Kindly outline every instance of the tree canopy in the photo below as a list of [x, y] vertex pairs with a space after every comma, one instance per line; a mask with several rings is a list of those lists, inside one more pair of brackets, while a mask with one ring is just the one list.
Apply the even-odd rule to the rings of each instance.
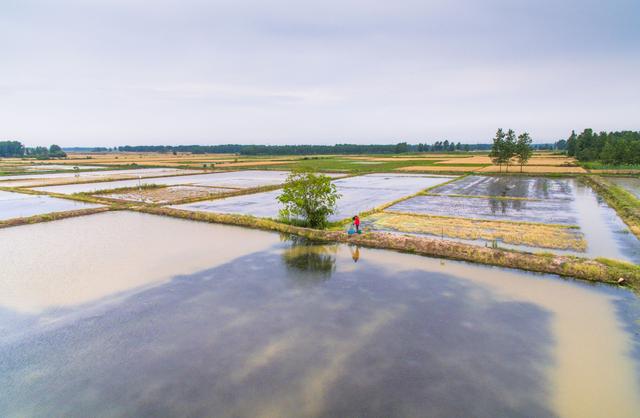
[[600, 161], [607, 164], [618, 165], [633, 165], [640, 164], [640, 131], [601, 132], [596, 134], [592, 129], [585, 129], [578, 136], [573, 130], [567, 141], [567, 154], [576, 158], [580, 161], [586, 162], [593, 161]]
[[308, 170], [303, 169], [299, 169], [291, 172], [287, 178], [281, 193], [277, 199], [284, 206], [280, 211], [281, 217], [290, 221], [301, 222], [313, 228], [323, 228], [327, 226], [329, 216], [335, 212], [337, 200], [340, 198], [335, 185], [331, 182], [331, 178], [325, 175], [318, 174]]
[[521, 168], [526, 164], [533, 152], [532, 141], [528, 133], [522, 133], [516, 139], [516, 133], [510, 128], [505, 135], [503, 128], [499, 128], [494, 137], [491, 151], [489, 155], [493, 163], [499, 166], [501, 171], [502, 165], [506, 165], [506, 169], [508, 173], [508, 167], [512, 159], [516, 157]]

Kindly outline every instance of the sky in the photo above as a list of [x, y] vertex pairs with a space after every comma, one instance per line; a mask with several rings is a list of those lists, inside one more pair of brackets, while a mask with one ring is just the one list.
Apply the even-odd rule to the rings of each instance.
[[324, 0], [225, 1], [183, 0], [0, 0], [0, 140], [17, 139], [30, 146], [55, 143], [65, 146], [99, 146], [169, 144], [302, 144], [428, 142], [447, 139], [465, 143], [488, 142], [499, 127], [529, 132], [537, 143], [566, 138], [572, 129], [640, 130], [640, 0], [415, 0], [374, 1]]

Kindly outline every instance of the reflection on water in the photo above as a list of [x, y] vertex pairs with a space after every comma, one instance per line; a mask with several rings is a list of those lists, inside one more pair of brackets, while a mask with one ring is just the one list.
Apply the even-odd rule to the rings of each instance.
[[288, 244], [282, 254], [284, 264], [290, 271], [290, 275], [297, 283], [312, 283], [329, 279], [335, 270], [337, 245], [322, 245], [308, 240], [302, 237], [286, 234], [281, 234], [280, 237]]
[[[249, 231], [256, 234], [227, 242], [228, 257], [213, 260], [209, 268], [196, 264], [169, 280], [149, 281], [124, 293], [111, 293], [76, 304], [67, 304], [65, 310], [25, 311], [1, 304], [0, 376], [0, 416], [93, 416], [340, 417], [352, 416], [383, 417], [611, 416], [634, 417], [640, 404], [637, 377], [631, 357], [632, 340], [616, 314], [613, 303], [634, 298], [622, 290], [586, 286], [545, 276], [439, 260], [392, 252], [337, 245], [324, 246], [302, 240], [280, 241], [277, 234]], [[151, 249], [148, 261], [171, 265], [163, 259], [187, 261], [187, 256], [174, 245]], [[198, 227], [212, 227], [213, 237], [229, 237], [237, 228], [190, 223]], [[185, 221], [158, 218], [178, 226], [162, 225], [175, 236]], [[52, 297], [65, 290], [52, 284]], [[73, 284], [76, 273], [69, 269], [67, 281]], [[91, 262], [100, 256], [95, 247]], [[191, 251], [208, 243], [201, 240]], [[49, 248], [58, 257], [60, 249]]]

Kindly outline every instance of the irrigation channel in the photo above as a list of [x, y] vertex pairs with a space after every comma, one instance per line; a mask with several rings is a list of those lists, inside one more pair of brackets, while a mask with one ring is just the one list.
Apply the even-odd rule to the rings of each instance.
[[[298, 236], [227, 225], [193, 221], [126, 210], [113, 211], [0, 229], [1, 278], [0, 284], [0, 417], [204, 416], [231, 417], [259, 416], [302, 417], [364, 416], [379, 417], [502, 417], [636, 417], [640, 408], [640, 300], [630, 289], [534, 273], [337, 243], [318, 243]], [[571, 179], [543, 180], [532, 178], [509, 180], [466, 177], [452, 182], [447, 177], [374, 175], [334, 180], [349, 194], [341, 213], [381, 206], [379, 201], [365, 197], [384, 195], [386, 202], [430, 188], [426, 193], [395, 204], [409, 206], [408, 213], [439, 209], [424, 198], [459, 199], [458, 208], [477, 205], [468, 217], [489, 215], [485, 200], [519, 197], [495, 213], [550, 216], [560, 224], [576, 225], [594, 254], [612, 246], [621, 258], [634, 256], [622, 235], [618, 217], [588, 188]], [[49, 196], [24, 194], [0, 191], [0, 215], [8, 207], [65, 203], [98, 205]], [[205, 173], [207, 187], [228, 187], [220, 183], [234, 180], [237, 188], [262, 186], [236, 174], [220, 181]], [[236, 196], [191, 204], [211, 206], [245, 197]], [[544, 199], [563, 213], [545, 211]], [[258, 200], [269, 207], [267, 191]], [[237, 205], [251, 212], [254, 205]], [[169, 182], [168, 186], [193, 184]]]

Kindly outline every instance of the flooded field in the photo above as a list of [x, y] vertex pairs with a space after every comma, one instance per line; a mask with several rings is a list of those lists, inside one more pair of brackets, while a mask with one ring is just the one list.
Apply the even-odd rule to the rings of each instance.
[[142, 178], [167, 175], [198, 173], [198, 171], [167, 168], [149, 168], [145, 169], [115, 170], [100, 170], [96, 171], [75, 173], [71, 172], [46, 174], [31, 174], [11, 176], [4, 176], [0, 177], [0, 186], [7, 187], [28, 187], [38, 185], [63, 183], [76, 181], [80, 181], [84, 182], [94, 180], [117, 178], [133, 178], [142, 177]]
[[[372, 174], [341, 179], [333, 181], [341, 195], [337, 203], [337, 211], [328, 219], [335, 221], [343, 219], [403, 197], [416, 193], [427, 188], [452, 179], [452, 177], [390, 174]], [[176, 206], [176, 208], [185, 210], [237, 214], [243, 214], [261, 217], [277, 218], [280, 207], [277, 197], [282, 191], [276, 191], [240, 196]]]
[[640, 178], [636, 177], [607, 177], [607, 180], [623, 188], [635, 196], [640, 200]]
[[512, 199], [477, 198], [453, 197], [445, 196], [419, 196], [397, 203], [388, 209], [393, 211], [446, 216], [452, 216], [475, 219], [520, 221], [574, 225], [577, 221], [570, 200], [556, 200], [552, 201]]
[[570, 199], [572, 192], [571, 185], [564, 179], [557, 179], [542, 177], [486, 176], [468, 176], [460, 180], [432, 190], [431, 192], [435, 194], [482, 196], [509, 197], [545, 199]]
[[0, 191], [0, 221], [17, 218], [57, 212], [62, 212], [74, 210], [87, 209], [100, 207], [100, 205], [86, 203], [50, 197], [46, 196], [32, 195]]
[[210, 416], [349, 417], [353, 416], [508, 417], [635, 417], [640, 409], [638, 320], [640, 313], [637, 297], [623, 289], [589, 285], [554, 277], [340, 245], [319, 245], [285, 238], [273, 233], [124, 212], [115, 212], [0, 230], [0, 252], [8, 261], [0, 286], [0, 417]]
[[129, 191], [124, 193], [112, 193], [101, 195], [101, 197], [106, 197], [112, 199], [128, 201], [163, 204], [171, 203], [185, 199], [205, 198], [227, 194], [242, 189], [221, 188], [197, 186], [166, 186], [168, 187], [153, 188]]
[[137, 179], [108, 182], [79, 184], [74, 184], [59, 186], [38, 187], [33, 189], [35, 190], [65, 194], [83, 193], [88, 193], [127, 187], [135, 187], [141, 184], [172, 185], [188, 185], [208, 187], [249, 188], [282, 184], [289, 173], [285, 171], [265, 171], [251, 170], [249, 171], [223, 172], [174, 177], [157, 177], [152, 179], [148, 179], [141, 182]]
[[[604, 257], [636, 263], [640, 263], [640, 243], [618, 216], [591, 188], [572, 178], [559, 179], [520, 177], [490, 177], [470, 176], [430, 191], [441, 195], [418, 196], [398, 203], [388, 208], [389, 212], [483, 220], [556, 224], [579, 227], [577, 231], [587, 243], [585, 250], [574, 253], [591, 257]], [[476, 235], [479, 245], [485, 245], [486, 239], [478, 238], [488, 236], [482, 224], [478, 224], [478, 231], [464, 231], [452, 234], [456, 238], [472, 239]], [[368, 225], [373, 229], [410, 233], [402, 224], [394, 227], [388, 222], [382, 223], [373, 219]], [[526, 236], [531, 233], [531, 226], [524, 224], [518, 227], [522, 232], [522, 242], [530, 244], [535, 241]], [[536, 250], [529, 246], [523, 250]], [[564, 248], [560, 244], [552, 248]]]

